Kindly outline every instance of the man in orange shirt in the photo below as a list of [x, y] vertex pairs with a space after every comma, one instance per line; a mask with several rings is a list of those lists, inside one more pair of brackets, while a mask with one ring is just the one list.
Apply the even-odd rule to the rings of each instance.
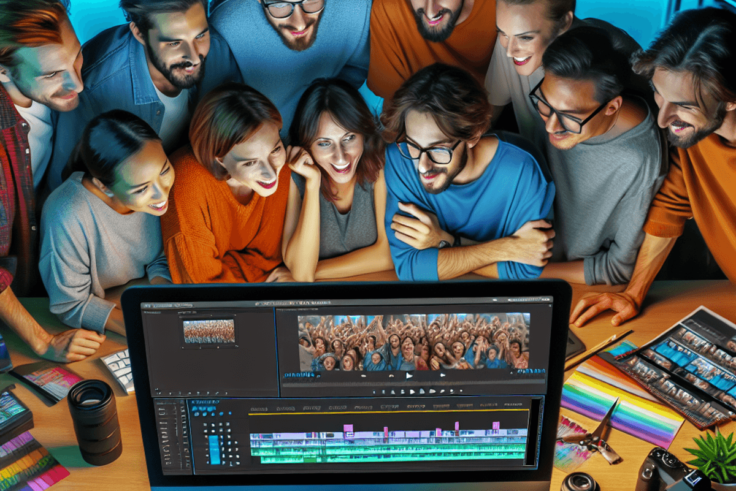
[[463, 68], [472, 74], [480, 83], [484, 82], [497, 36], [495, 30], [495, 0], [374, 0], [370, 19], [370, 61], [367, 85], [377, 95], [385, 99], [390, 99], [403, 82], [420, 69], [438, 62]]
[[634, 71], [649, 78], [659, 108], [658, 125], [668, 129], [669, 141], [677, 148], [672, 154], [670, 172], [652, 204], [644, 228], [646, 236], [639, 253], [632, 278], [625, 292], [619, 294], [609, 293], [583, 298], [572, 312], [570, 321], [580, 326], [599, 313], [608, 309], [618, 312], [612, 319], [612, 324], [617, 325], [637, 315], [648, 290], [684, 227], [685, 219], [694, 218], [713, 256], [731, 282], [736, 282], [736, 14], [714, 8], [681, 12], [648, 50], [639, 54], [634, 64]]

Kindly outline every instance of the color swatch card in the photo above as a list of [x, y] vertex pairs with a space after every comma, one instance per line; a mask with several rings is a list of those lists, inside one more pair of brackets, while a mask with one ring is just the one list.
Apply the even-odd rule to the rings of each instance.
[[576, 422], [564, 416], [560, 416], [558, 427], [553, 465], [564, 472], [569, 473], [574, 471], [594, 454], [586, 447], [575, 444], [567, 443], [559, 439], [569, 435], [582, 434], [589, 432]]
[[69, 475], [68, 470], [59, 464], [51, 454], [27, 432], [11, 440], [0, 447], [0, 491], [42, 491], [49, 488]]
[[9, 372], [14, 376], [25, 382], [42, 395], [54, 404], [66, 398], [70, 388], [75, 384], [83, 379], [66, 367], [53, 363], [45, 361], [20, 366]]
[[610, 425], [614, 428], [651, 443], [665, 448], [669, 447], [683, 423], [684, 419], [671, 409], [623, 390], [579, 372], [576, 372], [568, 379], [563, 388], [562, 399], [562, 406], [592, 419], [600, 421], [614, 403], [617, 397], [621, 400], [611, 416]]

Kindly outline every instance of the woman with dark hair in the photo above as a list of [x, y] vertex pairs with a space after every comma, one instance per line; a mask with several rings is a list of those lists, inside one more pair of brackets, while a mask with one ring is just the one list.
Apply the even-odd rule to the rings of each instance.
[[356, 370], [355, 364], [355, 360], [353, 359], [353, 355], [346, 353], [341, 358], [341, 371], [351, 371]]
[[507, 368], [508, 364], [500, 356], [500, 349], [495, 345], [490, 345], [486, 351], [487, 359], [485, 363], [487, 368], [491, 369], [500, 368]]
[[307, 149], [317, 166], [304, 166], [293, 174], [284, 228], [283, 254], [285, 263], [296, 280], [301, 281], [329, 278], [339, 278], [392, 269], [392, 263], [384, 223], [386, 187], [382, 169], [384, 164], [384, 146], [374, 118], [360, 93], [348, 83], [338, 79], [318, 80], [305, 92], [300, 100], [290, 131], [291, 143]]
[[120, 296], [128, 282], [146, 277], [150, 283], [169, 283], [171, 279], [163, 250], [159, 216], [167, 212], [169, 192], [174, 182], [174, 170], [163, 149], [160, 138], [148, 124], [133, 114], [120, 110], [113, 110], [94, 117], [86, 127], [69, 162], [67, 180], [51, 194], [44, 207], [41, 222], [41, 256], [39, 266], [42, 278], [50, 298], [50, 310], [69, 326], [87, 329], [103, 333], [107, 328], [125, 336]]
[[[496, 17], [498, 36], [485, 82], [490, 102], [494, 107], [493, 118], [494, 123], [508, 104], [512, 103], [520, 135], [534, 143], [546, 155], [547, 133], [528, 94], [543, 78], [542, 58], [548, 46], [559, 36], [570, 29], [588, 25], [601, 28], [607, 31], [620, 49], [627, 57], [639, 49], [639, 45], [624, 31], [604, 21], [592, 18], [581, 20], [574, 16], [576, 0], [498, 0], [496, 4]], [[647, 90], [643, 80], [638, 80], [632, 76], [632, 85], [642, 91]]]
[[263, 95], [247, 85], [228, 82], [209, 92], [198, 105], [193, 115], [189, 132], [191, 144], [172, 156], [179, 182], [171, 197], [171, 210], [162, 221], [164, 244], [174, 283], [233, 283], [275, 281], [290, 276], [283, 268], [276, 269], [281, 262], [281, 237], [288, 193], [290, 166], [305, 165], [308, 155], [296, 151], [287, 167], [287, 151], [279, 136], [281, 117], [275, 106]]
[[511, 361], [514, 368], [520, 369], [524, 369], [528, 368], [528, 363], [529, 355], [528, 351], [523, 351], [523, 347], [522, 342], [518, 339], [511, 339], [509, 343], [509, 357]]

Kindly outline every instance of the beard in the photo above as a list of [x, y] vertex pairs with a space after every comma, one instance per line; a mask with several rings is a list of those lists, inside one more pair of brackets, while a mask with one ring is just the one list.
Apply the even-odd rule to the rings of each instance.
[[291, 50], [299, 52], [304, 51], [311, 47], [316, 42], [318, 31], [319, 23], [320, 22], [323, 10], [316, 19], [310, 19], [303, 30], [308, 30], [311, 26], [315, 26], [309, 36], [296, 38], [291, 37], [289, 33], [297, 30], [295, 27], [287, 24], [283, 25], [278, 25], [274, 24], [270, 16], [266, 13], [267, 18], [269, 22], [276, 31], [285, 46]]
[[467, 151], [463, 151], [458, 168], [450, 175], [446, 166], [437, 166], [433, 167], [424, 174], [445, 174], [445, 182], [439, 187], [434, 187], [428, 188], [422, 180], [422, 184], [426, 192], [430, 194], [439, 194], [447, 190], [452, 183], [454, 179], [466, 167], [468, 156]]
[[171, 84], [180, 89], [190, 89], [200, 82], [204, 76], [205, 72], [205, 57], [199, 55], [200, 65], [198, 73], [190, 75], [189, 74], [179, 75], [174, 71], [195, 65], [190, 61], [186, 61], [167, 66], [158, 56], [148, 44], [145, 45], [150, 59], [154, 66]]
[[726, 109], [725, 104], [719, 104], [715, 117], [708, 125], [701, 128], [696, 131], [690, 136], [685, 138], [675, 135], [669, 127], [667, 133], [668, 139], [673, 146], [685, 149], [693, 146], [720, 128], [725, 118], [727, 112]]
[[426, 17], [424, 9], [419, 9], [414, 12], [415, 19], [417, 26], [419, 32], [423, 38], [431, 42], [443, 42], [449, 38], [453, 31], [464, 5], [464, 0], [462, 0], [459, 8], [454, 11], [447, 9], [439, 10], [437, 18], [449, 12], [450, 16], [449, 19], [444, 27], [433, 28], [425, 24]]

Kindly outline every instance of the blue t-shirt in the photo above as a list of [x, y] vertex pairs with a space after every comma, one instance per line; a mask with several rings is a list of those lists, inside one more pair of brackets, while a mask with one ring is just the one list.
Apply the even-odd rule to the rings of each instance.
[[[388, 145], [386, 152], [385, 178], [388, 190], [385, 220], [392, 258], [400, 280], [435, 281], [439, 280], [437, 270], [438, 248], [430, 248], [420, 251], [398, 240], [390, 227], [394, 215], [399, 212], [398, 203], [412, 203], [436, 215], [440, 226], [446, 232], [480, 242], [486, 242], [512, 235], [527, 222], [547, 217], [551, 209], [555, 192], [554, 183], [546, 177], [539, 164], [531, 154], [514, 145], [499, 140], [498, 149], [482, 175], [474, 181], [466, 184], [451, 184], [443, 193], [431, 194], [425, 191], [413, 162], [403, 157], [395, 145]], [[536, 278], [541, 274], [542, 268], [514, 262], [497, 262], [498, 271], [500, 279], [521, 279]]]

